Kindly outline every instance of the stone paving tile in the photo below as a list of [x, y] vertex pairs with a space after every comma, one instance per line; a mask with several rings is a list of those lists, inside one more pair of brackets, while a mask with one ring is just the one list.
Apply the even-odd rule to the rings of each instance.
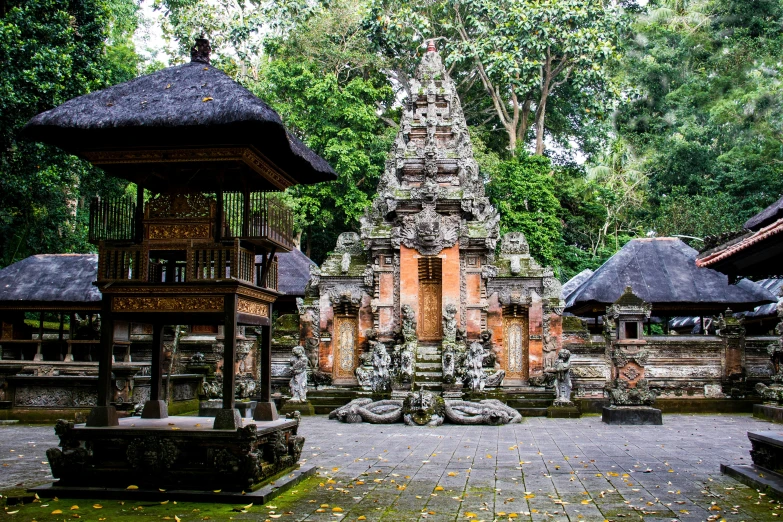
[[[372, 522], [417, 520], [425, 522], [485, 520], [542, 521], [704, 520], [755, 521], [776, 519], [781, 506], [719, 473], [720, 463], [749, 463], [747, 431], [774, 429], [773, 425], [746, 415], [665, 415], [664, 426], [606, 426], [596, 415], [575, 419], [526, 418], [522, 424], [502, 427], [444, 425], [436, 428], [420, 428], [401, 425], [344, 425], [321, 416], [304, 418], [299, 432], [306, 437], [302, 460], [318, 466], [319, 476], [287, 503], [292, 514], [278, 520], [316, 521], [365, 520]], [[57, 443], [51, 426], [15, 426], [0, 426], [0, 489], [40, 483], [51, 479], [44, 451]]]

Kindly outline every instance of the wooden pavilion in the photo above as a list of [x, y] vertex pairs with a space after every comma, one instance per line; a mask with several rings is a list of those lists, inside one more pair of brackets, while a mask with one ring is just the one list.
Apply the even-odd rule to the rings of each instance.
[[[128, 456], [126, 468], [139, 473], [138, 481], [159, 487], [164, 484], [212, 489], [215, 483], [244, 490], [297, 461], [303, 440], [295, 436], [297, 422], [280, 420], [270, 399], [270, 318], [277, 295], [274, 255], [293, 249], [293, 217], [273, 194], [299, 183], [309, 184], [336, 179], [331, 167], [286, 130], [276, 111], [209, 63], [209, 42], [201, 38], [193, 48], [190, 63], [165, 69], [67, 102], [32, 119], [23, 129], [26, 137], [60, 147], [91, 162], [109, 174], [136, 183], [136, 199], [94, 199], [90, 216], [90, 240], [99, 246], [98, 287], [101, 291], [102, 345], [99, 368], [98, 406], [93, 409], [84, 428], [63, 428], [60, 434], [63, 451], [50, 457], [54, 475], [71, 484], [116, 480], [107, 452], [124, 451]], [[162, 330], [165, 324], [223, 324], [225, 337], [223, 368], [234, 368], [237, 325], [259, 326], [262, 330], [260, 391], [251, 436], [235, 408], [233, 371], [223, 373], [223, 408], [214, 421], [215, 437], [204, 437], [203, 430], [210, 422], [168, 421], [180, 429], [161, 442], [160, 420], [168, 417], [161, 393]], [[141, 416], [148, 421], [149, 437], [139, 420], [127, 428], [110, 404], [112, 361], [108, 343], [115, 320], [153, 324], [152, 392]], [[69, 453], [71, 446], [80, 447], [90, 439], [93, 457], [88, 472], [75, 473]], [[91, 428], [116, 427], [104, 436]], [[220, 473], [237, 466], [242, 469], [229, 477]], [[116, 448], [119, 434], [126, 447]]]

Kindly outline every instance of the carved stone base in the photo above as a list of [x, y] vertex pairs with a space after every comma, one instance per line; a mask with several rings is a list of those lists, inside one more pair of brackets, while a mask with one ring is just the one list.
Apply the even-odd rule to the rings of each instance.
[[235, 430], [242, 427], [242, 419], [238, 411], [234, 408], [230, 409], [222, 409], [216, 414], [213, 427], [217, 430]]
[[774, 431], [767, 431], [763, 432], [748, 432], [747, 434], [752, 446], [750, 453], [753, 462], [756, 466], [760, 466], [776, 473], [783, 473], [783, 437]]
[[554, 406], [554, 405], [547, 408], [547, 418], [581, 418], [581, 413], [579, 408], [574, 405], [568, 406]]
[[753, 404], [753, 417], [769, 421], [775, 423], [783, 423], [783, 406], [772, 405], [768, 404]]
[[69, 488], [126, 488], [131, 483], [140, 489], [197, 490], [209, 495], [215, 490], [249, 492], [263, 485], [264, 481], [282, 472], [293, 470], [300, 456], [305, 439], [297, 435], [299, 419], [259, 423], [247, 420], [242, 427], [237, 410], [224, 410], [214, 421], [219, 422], [224, 414], [239, 425], [238, 429], [212, 429], [212, 418], [176, 416], [165, 419], [147, 419], [131, 418], [121, 419], [118, 426], [107, 428], [91, 428], [60, 420], [54, 428], [60, 439], [60, 446], [46, 450], [54, 478], [59, 479], [55, 486]]
[[308, 401], [302, 402], [290, 401], [290, 400], [285, 402], [281, 408], [279, 413], [284, 415], [298, 411], [300, 415], [305, 416], [310, 416], [315, 415], [315, 411], [313, 405]]
[[602, 419], [604, 423], [618, 425], [662, 425], [662, 419], [661, 410], [655, 408], [644, 406], [611, 406], [603, 408]]
[[274, 402], [258, 402], [254, 410], [253, 419], [257, 421], [274, 421], [280, 419]]
[[167, 403], [162, 400], [150, 400], [145, 403], [142, 411], [141, 418], [150, 419], [163, 419], [168, 417]]
[[720, 469], [722, 474], [729, 476], [750, 487], [773, 497], [779, 499], [783, 498], [783, 477], [779, 474], [755, 465], [731, 465], [721, 464]]
[[105, 427], [118, 426], [119, 424], [117, 412], [115, 406], [103, 406], [105, 407], [95, 406], [90, 412], [86, 422], [86, 426], [91, 427]]

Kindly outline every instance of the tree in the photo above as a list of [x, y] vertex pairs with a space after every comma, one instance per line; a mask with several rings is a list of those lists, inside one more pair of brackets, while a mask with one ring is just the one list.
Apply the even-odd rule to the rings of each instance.
[[[123, 184], [106, 180], [102, 172], [56, 148], [26, 141], [19, 137], [20, 128], [37, 113], [50, 109], [72, 98], [106, 86], [111, 81], [124, 81], [135, 75], [135, 58], [127, 53], [127, 36], [135, 12], [130, 1], [29, 0], [25, 2], [6, 2], [4, 15], [0, 21], [0, 60], [4, 64], [0, 77], [0, 140], [0, 263], [8, 264], [32, 254], [44, 252], [78, 252], [90, 249], [86, 241], [88, 198], [99, 192], [104, 194], [123, 190]], [[118, 56], [124, 57], [122, 62], [111, 62]]]
[[550, 160], [542, 156], [531, 156], [524, 152], [520, 152], [512, 159], [500, 162], [490, 176], [486, 191], [487, 195], [500, 214], [501, 233], [512, 231], [520, 231], [524, 233], [535, 258], [548, 265], [558, 265], [556, 257], [562, 241], [562, 225], [558, 215], [561, 206], [555, 195]]
[[565, 112], [561, 121], [572, 120], [571, 125], [563, 125], [553, 137], [567, 140], [580, 137], [569, 134], [573, 121], [601, 119], [612, 106], [616, 93], [609, 83], [608, 66], [618, 58], [618, 43], [625, 34], [628, 21], [622, 10], [613, 4], [583, 0], [453, 0], [438, 2], [432, 7], [389, 0], [375, 0], [366, 21], [380, 48], [388, 55], [399, 56], [426, 38], [445, 37], [443, 47], [448, 65], [468, 68], [462, 87], [469, 87], [478, 80], [508, 138], [506, 147], [513, 155], [518, 143], [526, 140], [531, 127], [535, 124], [535, 152], [541, 155], [545, 149], [544, 141], [551, 96], [571, 96], [572, 103], [561, 104], [558, 109]]

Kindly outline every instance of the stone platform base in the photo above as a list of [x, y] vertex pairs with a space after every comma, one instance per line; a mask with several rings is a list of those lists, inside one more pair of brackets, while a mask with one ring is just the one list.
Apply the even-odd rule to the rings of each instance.
[[602, 418], [604, 423], [616, 425], [662, 425], [662, 419], [661, 410], [645, 406], [619, 406], [613, 407], [603, 407]]
[[578, 407], [574, 406], [551, 406], [547, 408], [547, 418], [581, 418], [581, 413]]
[[783, 423], [783, 407], [775, 405], [763, 404], [753, 404], [753, 417], [769, 421], [775, 423]]
[[[216, 417], [219, 411], [223, 409], [223, 402], [220, 398], [216, 400], [199, 401], [199, 417]], [[253, 417], [253, 412], [257, 403], [256, 401], [249, 401], [245, 402], [235, 402], [235, 409], [239, 410], [240, 417], [248, 419]]]
[[60, 447], [49, 448], [46, 453], [58, 488], [92, 488], [125, 489], [131, 485], [144, 489], [186, 490], [210, 493], [215, 490], [230, 492], [253, 491], [262, 487], [275, 475], [293, 471], [297, 465], [305, 439], [297, 435], [299, 419], [282, 419], [262, 423], [249, 419], [238, 419], [239, 429], [213, 429], [214, 418], [178, 416], [165, 419], [124, 418], [115, 427], [89, 427], [59, 420], [54, 429], [60, 440]]
[[283, 415], [297, 411], [303, 416], [310, 416], [315, 415], [315, 411], [313, 405], [309, 401], [303, 402], [295, 402], [289, 400], [284, 403], [279, 412], [282, 416]]
[[731, 465], [721, 464], [720, 469], [722, 474], [729, 476], [750, 487], [761, 492], [779, 499], [783, 499], [783, 476], [777, 473], [770, 471], [765, 468], [754, 465]]
[[107, 499], [115, 500], [164, 502], [168, 500], [183, 502], [201, 502], [239, 504], [252, 503], [256, 505], [264, 504], [303, 480], [315, 474], [317, 468], [313, 465], [306, 465], [292, 471], [283, 473], [273, 477], [255, 491], [243, 492], [222, 491], [218, 493], [192, 490], [168, 490], [163, 492], [158, 489], [140, 488], [136, 490], [130, 490], [123, 488], [77, 487], [64, 487], [57, 484], [38, 486], [28, 490], [42, 498]]

